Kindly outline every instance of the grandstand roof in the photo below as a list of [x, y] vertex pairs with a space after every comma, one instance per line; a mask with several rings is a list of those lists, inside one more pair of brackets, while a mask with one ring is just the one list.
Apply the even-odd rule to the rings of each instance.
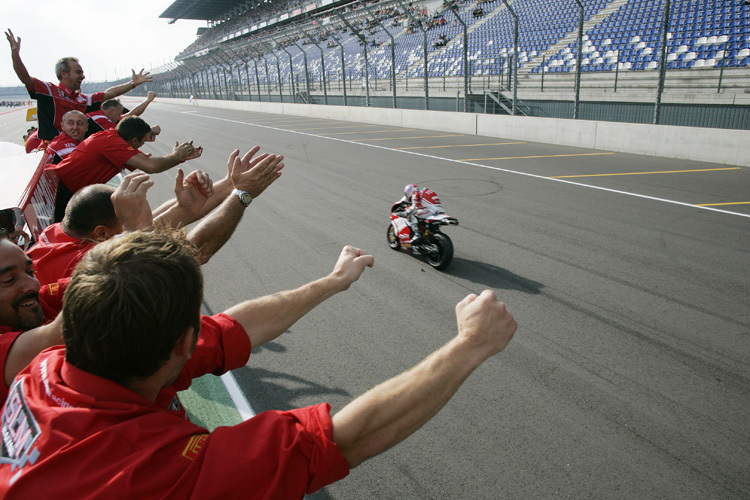
[[240, 7], [248, 2], [245, 0], [176, 0], [158, 17], [175, 20], [179, 19], [202, 20], [210, 21], [228, 17], [227, 13], [236, 7]]

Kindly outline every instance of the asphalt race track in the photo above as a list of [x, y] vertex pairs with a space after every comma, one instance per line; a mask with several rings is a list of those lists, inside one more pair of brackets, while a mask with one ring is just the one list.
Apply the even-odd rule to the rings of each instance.
[[[750, 169], [746, 168], [438, 132], [420, 130], [156, 103], [143, 116], [149, 123], [162, 125], [163, 134], [143, 151], [165, 155], [176, 141], [192, 140], [206, 148], [202, 158], [182, 165], [188, 170], [203, 168], [216, 180], [224, 176], [229, 152], [259, 144], [266, 151], [286, 156], [283, 177], [251, 205], [233, 238], [205, 267], [205, 313], [217, 313], [242, 300], [301, 285], [330, 272], [343, 245], [352, 244], [375, 255], [375, 263], [350, 290], [328, 300], [275, 341], [254, 351], [247, 366], [233, 373], [255, 412], [286, 409], [327, 401], [336, 411], [362, 392], [418, 362], [456, 333], [454, 305], [468, 294], [492, 288], [518, 320], [519, 328], [509, 347], [477, 370], [435, 419], [402, 444], [353, 470], [348, 478], [309, 497], [316, 499], [372, 499], [619, 498], [729, 499], [750, 498]], [[410, 181], [433, 188], [461, 226], [445, 229], [454, 242], [455, 261], [443, 272], [433, 270], [423, 260], [386, 246], [389, 207]], [[170, 197], [174, 172], [159, 173], [149, 197], [155, 205]], [[0, 140], [19, 141], [27, 125], [9, 123], [4, 115]]]

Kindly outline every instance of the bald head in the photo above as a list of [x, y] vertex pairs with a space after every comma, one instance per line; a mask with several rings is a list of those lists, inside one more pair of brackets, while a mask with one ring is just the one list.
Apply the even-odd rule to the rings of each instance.
[[72, 110], [64, 114], [62, 118], [62, 129], [68, 136], [79, 142], [81, 142], [85, 136], [88, 128], [88, 120], [85, 114], [80, 111]]
[[67, 234], [82, 239], [88, 239], [102, 241], [122, 232], [121, 224], [115, 212], [111, 197], [116, 188], [103, 184], [94, 184], [81, 189], [74, 194], [65, 210], [65, 214], [62, 224], [63, 229]]

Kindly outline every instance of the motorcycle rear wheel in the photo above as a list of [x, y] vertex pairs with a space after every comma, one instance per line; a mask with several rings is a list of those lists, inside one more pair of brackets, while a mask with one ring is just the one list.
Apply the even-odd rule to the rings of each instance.
[[437, 248], [437, 252], [430, 253], [426, 256], [429, 265], [438, 270], [442, 270], [448, 266], [452, 260], [453, 254], [453, 247], [451, 239], [446, 235], [442, 233], [432, 234], [430, 238], [430, 243], [434, 244]]
[[387, 239], [389, 247], [395, 250], [399, 249], [401, 245], [397, 234], [395, 232], [393, 225], [389, 223], [387, 234]]

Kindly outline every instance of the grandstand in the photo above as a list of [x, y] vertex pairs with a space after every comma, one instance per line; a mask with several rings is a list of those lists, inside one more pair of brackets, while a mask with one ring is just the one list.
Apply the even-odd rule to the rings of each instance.
[[305, 103], [519, 114], [541, 116], [750, 129], [750, 7], [742, 0], [493, 0], [482, 2], [455, 0], [425, 0], [408, 4], [401, 0], [359, 2], [323, 0], [286, 2], [176, 0], [160, 17], [171, 19], [200, 19], [208, 22], [195, 41], [171, 63], [156, 69], [154, 87], [162, 96]]

